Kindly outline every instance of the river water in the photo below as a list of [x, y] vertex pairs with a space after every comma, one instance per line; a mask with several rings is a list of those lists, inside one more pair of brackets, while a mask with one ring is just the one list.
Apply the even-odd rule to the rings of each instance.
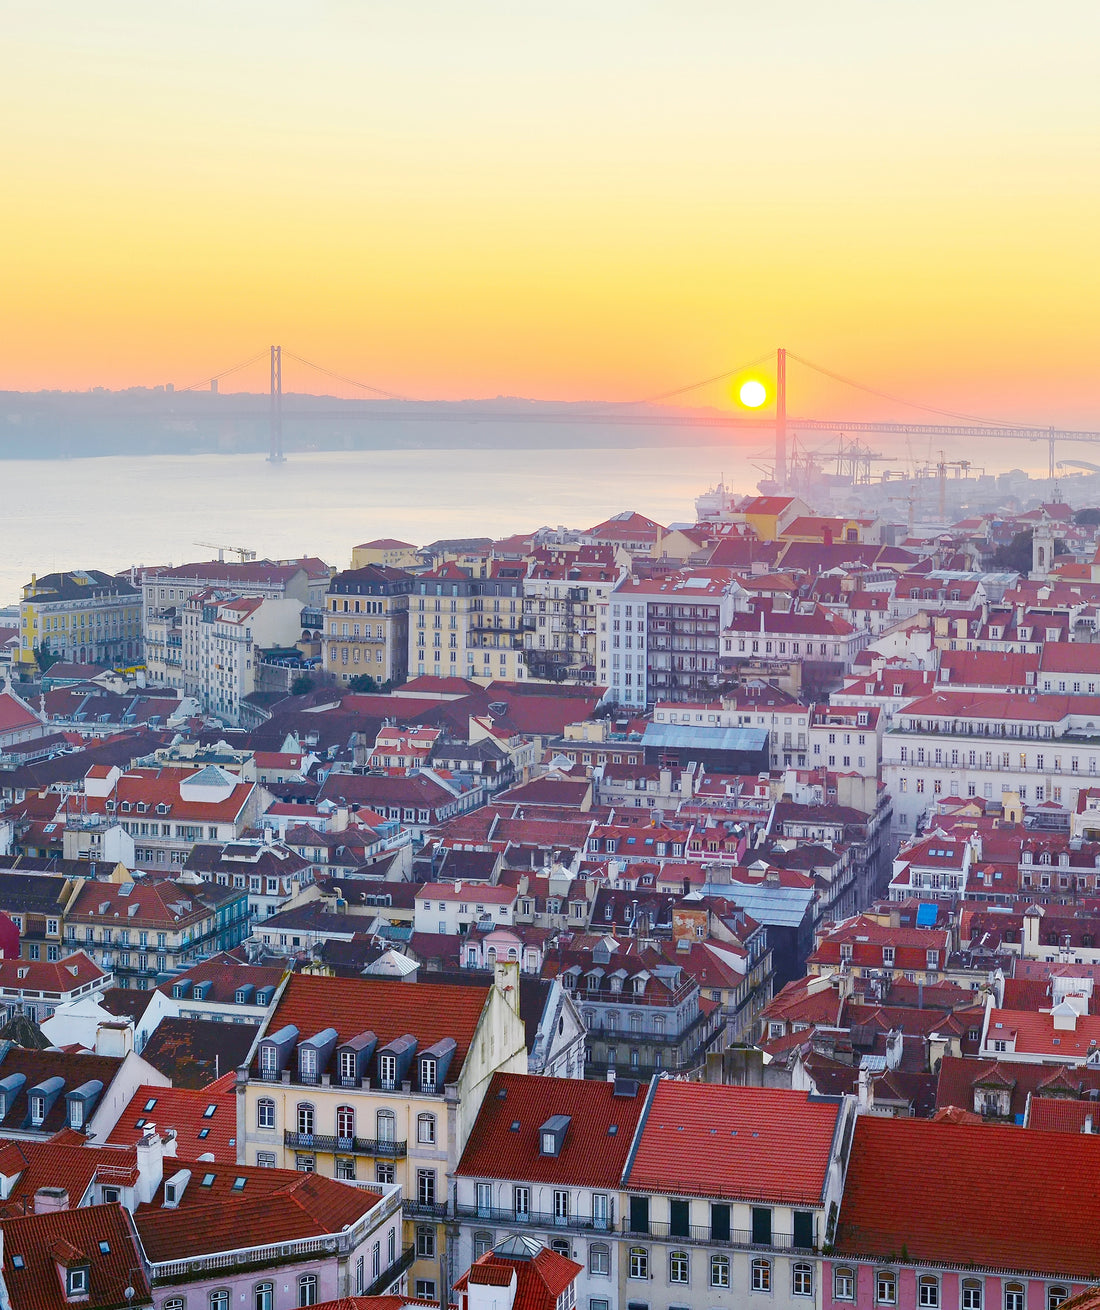
[[[292, 453], [284, 465], [272, 466], [257, 454], [124, 457], [66, 460], [0, 460], [0, 606], [15, 601], [31, 575], [72, 568], [97, 568], [114, 572], [136, 564], [166, 564], [213, 557], [205, 542], [245, 547], [272, 559], [314, 554], [339, 567], [347, 567], [353, 545], [378, 537], [395, 537], [421, 545], [442, 537], [501, 536], [547, 524], [587, 528], [614, 513], [632, 508], [664, 523], [694, 521], [694, 498], [724, 476], [737, 490], [752, 491], [762, 471], [753, 451], [724, 445], [686, 445], [635, 448], [431, 449]], [[1037, 463], [1030, 447], [982, 452], [989, 470]]]

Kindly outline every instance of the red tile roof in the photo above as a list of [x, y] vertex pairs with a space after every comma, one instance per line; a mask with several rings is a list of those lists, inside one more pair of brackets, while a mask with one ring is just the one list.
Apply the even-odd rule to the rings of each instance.
[[332, 978], [295, 974], [290, 977], [265, 1031], [272, 1034], [288, 1024], [296, 1026], [301, 1040], [331, 1026], [337, 1030], [341, 1043], [368, 1030], [375, 1032], [379, 1047], [407, 1033], [417, 1037], [419, 1051], [449, 1036], [457, 1045], [446, 1076], [447, 1082], [456, 1082], [488, 997], [489, 983], [484, 987], [423, 982], [413, 986], [400, 981], [374, 978]]
[[1087, 1125], [1089, 1131], [1100, 1131], [1100, 1105], [1097, 1101], [1072, 1099], [1062, 1096], [1032, 1096], [1028, 1107], [1026, 1127], [1038, 1130], [1077, 1133], [1085, 1133]]
[[20, 959], [0, 960], [0, 988], [40, 991], [61, 995], [106, 978], [107, 974], [82, 951], [78, 951], [57, 962], [32, 961]]
[[821, 1205], [839, 1108], [836, 1101], [815, 1100], [804, 1092], [659, 1080], [647, 1112], [626, 1181], [632, 1189], [790, 1204]]
[[505, 1287], [515, 1278], [516, 1288], [511, 1310], [555, 1310], [558, 1298], [584, 1269], [582, 1265], [543, 1246], [533, 1254], [510, 1257], [506, 1252], [512, 1246], [534, 1246], [532, 1238], [518, 1238], [501, 1244], [502, 1250], [493, 1250], [480, 1257], [455, 1284], [455, 1292], [466, 1292], [470, 1284]]
[[[942, 1262], [973, 1267], [1085, 1277], [1097, 1275], [1096, 1232], [1100, 1217], [1100, 1199], [1094, 1182], [1100, 1167], [1100, 1138], [1052, 1133], [1023, 1133], [1006, 1128], [860, 1115], [857, 1120], [835, 1244], [837, 1254], [895, 1259], [904, 1249], [908, 1262]], [[916, 1175], [935, 1185], [911, 1186]]]
[[[491, 1177], [612, 1189], [618, 1186], [645, 1098], [644, 1085], [635, 1096], [616, 1096], [612, 1083], [544, 1076], [497, 1073], [492, 1080], [456, 1172], [460, 1176]], [[559, 1156], [542, 1156], [538, 1129], [547, 1119], [558, 1114], [571, 1117]]]
[[0, 696], [0, 733], [26, 730], [42, 726], [42, 721], [21, 699], [9, 692], [2, 692]]
[[[337, 1233], [357, 1220], [381, 1200], [378, 1192], [317, 1175], [179, 1158], [165, 1164], [165, 1182], [181, 1169], [188, 1169], [192, 1175], [177, 1208], [163, 1208], [163, 1184], [151, 1204], [138, 1207], [134, 1221], [149, 1261], [165, 1262], [213, 1252]], [[241, 1188], [234, 1185], [239, 1178], [245, 1180]]]
[[136, 1310], [151, 1303], [150, 1290], [130, 1216], [120, 1204], [88, 1206], [6, 1220], [3, 1229], [3, 1278], [10, 1303], [18, 1310], [71, 1310], [74, 1302], [69, 1300], [57, 1271], [57, 1256], [62, 1253], [76, 1263], [89, 1265], [88, 1294], [77, 1302], [82, 1308], [129, 1306]]
[[141, 1141], [147, 1124], [153, 1124], [161, 1135], [172, 1129], [177, 1134], [177, 1152], [183, 1155], [213, 1153], [215, 1160], [228, 1164], [236, 1162], [236, 1117], [235, 1072], [231, 1071], [203, 1089], [179, 1088], [144, 1085], [139, 1087], [122, 1113], [107, 1139], [108, 1145], [131, 1145]]

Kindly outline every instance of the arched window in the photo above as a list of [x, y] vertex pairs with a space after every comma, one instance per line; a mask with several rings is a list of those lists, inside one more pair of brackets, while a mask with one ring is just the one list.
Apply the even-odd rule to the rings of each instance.
[[417, 1138], [419, 1144], [434, 1144], [436, 1140], [436, 1119], [433, 1114], [418, 1114], [417, 1125]]
[[813, 1296], [813, 1266], [807, 1262], [797, 1262], [793, 1265], [792, 1274], [792, 1292], [793, 1296], [808, 1297]]
[[298, 1278], [298, 1306], [303, 1308], [317, 1304], [317, 1277], [313, 1274], [307, 1274]]
[[312, 1137], [314, 1130], [315, 1113], [313, 1105], [309, 1103], [298, 1103], [297, 1108], [297, 1131], [300, 1136]]
[[376, 1113], [376, 1135], [378, 1140], [382, 1142], [393, 1142], [395, 1138], [395, 1117], [393, 1111], [382, 1109]]
[[272, 1282], [265, 1281], [255, 1285], [253, 1293], [253, 1310], [273, 1310], [273, 1294], [274, 1286]]
[[1057, 1310], [1069, 1297], [1069, 1292], [1067, 1288], [1059, 1285], [1048, 1287], [1047, 1296], [1047, 1310]]
[[492, 1249], [493, 1243], [493, 1233], [485, 1231], [476, 1231], [473, 1236], [473, 1248], [475, 1261]]
[[161, 1310], [185, 1310], [185, 1300], [182, 1298], [172, 1298], [165, 1301]]
[[648, 1264], [649, 1254], [647, 1249], [642, 1247], [630, 1247], [629, 1252], [629, 1278], [634, 1279], [648, 1279], [649, 1275]]
[[918, 1281], [918, 1305], [926, 1310], [939, 1310], [940, 1302], [940, 1292], [939, 1279], [931, 1275], [922, 1275]]
[[896, 1304], [897, 1298], [897, 1283], [895, 1273], [891, 1270], [879, 1270], [876, 1276], [876, 1300], [878, 1304], [891, 1306]]
[[276, 1125], [276, 1108], [274, 1100], [267, 1098], [262, 1098], [257, 1101], [256, 1109], [257, 1119], [257, 1129], [274, 1129]]
[[843, 1300], [855, 1300], [856, 1281], [855, 1270], [850, 1267], [837, 1267], [834, 1271], [834, 1299]]
[[353, 1107], [346, 1105], [342, 1105], [337, 1107], [336, 1116], [336, 1128], [337, 1136], [342, 1139], [353, 1139], [355, 1134], [355, 1112]]
[[604, 1243], [592, 1243], [589, 1247], [589, 1274], [605, 1276], [610, 1276], [610, 1247]]
[[730, 1284], [730, 1264], [729, 1257], [716, 1255], [711, 1257], [710, 1266], [710, 1286], [717, 1288], [729, 1289]]
[[1025, 1304], [1025, 1288], [1022, 1282], [1013, 1281], [1004, 1283], [1004, 1310], [1024, 1310]]
[[983, 1284], [981, 1280], [974, 1278], [963, 1278], [961, 1285], [961, 1304], [962, 1310], [982, 1310], [983, 1302]]
[[672, 1250], [669, 1256], [669, 1283], [676, 1284], [686, 1284], [689, 1280], [689, 1257], [687, 1251], [677, 1250]]
[[770, 1260], [761, 1258], [752, 1260], [751, 1271], [751, 1287], [753, 1291], [770, 1292], [772, 1285], [772, 1265]]
[[567, 1258], [571, 1258], [571, 1247], [568, 1239], [559, 1239], [551, 1240], [550, 1249], [554, 1252]]
[[219, 1289], [210, 1293], [209, 1298], [209, 1310], [229, 1310], [230, 1304], [230, 1295], [228, 1291], [223, 1289]]

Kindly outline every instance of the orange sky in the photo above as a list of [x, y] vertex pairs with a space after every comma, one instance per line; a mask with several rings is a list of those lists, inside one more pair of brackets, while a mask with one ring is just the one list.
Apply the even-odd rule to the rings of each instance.
[[[835, 1], [761, 6], [730, 0], [588, 0], [541, 6], [498, 0], [244, 4], [237, 0], [169, 5], [57, 2], [7, 5], [0, 83], [6, 257], [0, 274], [1, 388], [191, 383], [273, 342], [399, 393], [436, 397], [509, 394], [632, 399], [710, 375], [779, 344], [884, 389], [950, 408], [1040, 422], [1097, 426], [1100, 179], [1097, 5], [1069, 0], [1046, 22], [1033, 3]], [[792, 373], [792, 408], [800, 412], [883, 413], [883, 404]], [[287, 364], [286, 389], [324, 389]], [[725, 403], [717, 386], [691, 396], [698, 403]]]

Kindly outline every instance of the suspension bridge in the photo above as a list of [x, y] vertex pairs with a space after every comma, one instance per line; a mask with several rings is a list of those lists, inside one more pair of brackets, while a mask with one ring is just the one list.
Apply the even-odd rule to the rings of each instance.
[[[1047, 444], [1049, 479], [1056, 478], [1058, 444], [1075, 443], [1100, 444], [1100, 432], [1015, 423], [958, 412], [896, 396], [840, 374], [781, 347], [714, 376], [629, 402], [603, 402], [590, 408], [578, 404], [526, 405], [521, 416], [512, 411], [474, 408], [470, 402], [449, 406], [392, 391], [322, 366], [278, 345], [272, 345], [240, 362], [172, 392], [172, 414], [186, 417], [179, 398], [202, 389], [216, 393], [222, 380], [267, 359], [270, 440], [269, 461], [279, 464], [285, 460], [283, 433], [284, 408], [283, 365], [285, 360], [357, 390], [376, 400], [401, 403], [400, 410], [381, 405], [346, 410], [335, 405], [310, 409], [307, 417], [368, 421], [453, 421], [463, 423], [532, 423], [751, 430], [774, 433], [774, 478], [779, 487], [786, 488], [791, 471], [790, 438], [802, 432], [825, 432], [842, 437], [838, 461], [848, 457], [853, 465], [883, 458], [857, 443], [846, 448], [842, 442], [845, 434], [873, 434], [903, 438], [922, 437], [949, 439], [1014, 439]], [[791, 362], [854, 390], [936, 417], [938, 422], [794, 417], [788, 413], [788, 366]], [[774, 370], [774, 384], [769, 390], [771, 414], [666, 412], [653, 407], [764, 367]], [[218, 409], [219, 417], [256, 417], [256, 410]]]

